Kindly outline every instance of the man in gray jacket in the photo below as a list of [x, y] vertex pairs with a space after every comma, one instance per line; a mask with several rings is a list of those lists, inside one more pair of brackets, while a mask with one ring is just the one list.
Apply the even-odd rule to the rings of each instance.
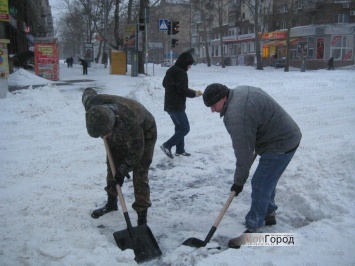
[[246, 226], [250, 232], [255, 232], [264, 225], [272, 225], [276, 224], [275, 212], [278, 208], [274, 201], [277, 182], [291, 160], [300, 142], [302, 135], [298, 126], [288, 113], [270, 96], [260, 88], [248, 86], [241, 86], [234, 89], [229, 89], [225, 86], [219, 83], [215, 83], [207, 86], [203, 95], [204, 102], [207, 107], [210, 107], [212, 112], [218, 112], [223, 119], [226, 128], [231, 137], [236, 160], [236, 167], [233, 184], [230, 191], [236, 191], [236, 197], [243, 189], [243, 187], [249, 175], [249, 171], [254, 160], [254, 154], [260, 155], [259, 164], [251, 180], [252, 192], [252, 201], [250, 210], [246, 216]]

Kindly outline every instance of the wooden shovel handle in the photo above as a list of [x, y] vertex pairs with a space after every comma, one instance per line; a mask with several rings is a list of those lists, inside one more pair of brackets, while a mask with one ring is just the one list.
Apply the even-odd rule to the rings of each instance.
[[[224, 205], [217, 218], [213, 226], [217, 228], [225, 213], [229, 207], [235, 196], [236, 192], [234, 191], [232, 191], [228, 199]], [[253, 158], [252, 164], [253, 164], [258, 154], [254, 153]]]
[[[107, 137], [103, 137], [106, 152], [111, 170], [113, 177], [115, 176], [116, 172], [115, 164], [114, 163], [110, 148], [108, 144]], [[127, 208], [124, 199], [121, 189], [120, 184], [119, 186], [117, 183], [116, 188], [120, 202], [122, 209], [123, 213], [125, 213], [127, 212]]]
[[235, 196], [236, 192], [234, 191], [233, 190], [230, 194], [229, 198], [228, 199], [224, 205], [217, 218], [214, 224], [212, 225], [216, 228], [217, 228], [225, 213], [229, 207]]

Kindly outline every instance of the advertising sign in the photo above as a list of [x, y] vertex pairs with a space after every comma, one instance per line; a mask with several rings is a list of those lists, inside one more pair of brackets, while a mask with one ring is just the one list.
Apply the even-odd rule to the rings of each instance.
[[124, 42], [126, 49], [135, 49], [136, 45], [136, 24], [128, 24], [125, 26], [124, 33]]
[[9, 13], [8, 0], [0, 0], [0, 21], [9, 21]]
[[35, 56], [35, 74], [46, 79], [53, 80], [59, 80], [59, 62], [58, 55], [57, 38], [36, 38], [35, 41], [35, 50], [34, 48]]
[[85, 43], [83, 44], [84, 48], [84, 59], [90, 64], [92, 61], [93, 63], [93, 56], [94, 58], [93, 51], [93, 43]]
[[9, 71], [8, 56], [8, 52], [7, 45], [9, 42], [9, 40], [5, 39], [0, 39], [0, 78], [8, 78], [9, 76]]

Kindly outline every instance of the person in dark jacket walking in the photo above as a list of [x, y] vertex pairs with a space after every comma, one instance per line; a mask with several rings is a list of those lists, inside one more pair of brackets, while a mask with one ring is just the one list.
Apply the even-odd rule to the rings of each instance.
[[334, 70], [334, 59], [335, 58], [331, 57], [328, 62], [328, 69], [326, 70], [332, 70], [330, 69]]
[[98, 95], [95, 90], [91, 88], [87, 88], [82, 95], [82, 102], [86, 111], [86, 125], [88, 133], [91, 137], [97, 138], [106, 136], [117, 170], [115, 176], [112, 175], [111, 168], [107, 159], [107, 165], [106, 190], [108, 197], [106, 205], [92, 212], [91, 216], [96, 219], [109, 212], [117, 210], [117, 197], [116, 184], [122, 186], [125, 176], [129, 177], [128, 173], [133, 171], [133, 182], [135, 201], [132, 206], [138, 215], [138, 225], [147, 224], [147, 209], [151, 206], [148, 173], [149, 167], [152, 162], [155, 144], [157, 137], [157, 130], [155, 120], [152, 114], [141, 104], [133, 100], [118, 96], [108, 95], [104, 94]]
[[83, 75], [87, 75], [88, 66], [88, 62], [87, 61], [83, 59], [79, 59], [81, 64], [83, 67]]
[[[236, 166], [233, 183], [231, 189], [237, 197], [242, 191], [247, 179], [256, 154], [260, 156], [259, 163], [251, 181], [252, 194], [251, 195], [252, 203], [249, 211], [245, 218], [246, 222], [247, 232], [257, 232], [259, 228], [265, 225], [272, 225], [276, 224], [275, 211], [279, 208], [275, 203], [275, 189], [279, 179], [288, 165], [296, 151], [300, 143], [302, 135], [300, 129], [296, 123], [286, 111], [270, 96], [260, 88], [248, 86], [240, 86], [234, 89], [230, 89], [220, 83], [215, 83], [208, 86], [205, 90], [203, 96], [204, 102], [207, 107], [210, 107], [212, 112], [218, 112], [222, 118], [226, 128], [231, 138], [236, 160]], [[237, 247], [238, 243], [231, 241], [229, 247]]]
[[187, 72], [191, 67], [194, 62], [192, 55], [188, 52], [183, 52], [178, 58], [175, 64], [167, 70], [166, 74], [163, 80], [163, 87], [165, 88], [164, 109], [170, 116], [175, 126], [175, 132], [173, 136], [162, 145], [160, 147], [165, 154], [170, 158], [174, 158], [171, 152], [171, 147], [176, 146], [176, 151], [175, 156], [190, 156], [190, 153], [185, 152], [185, 146], [184, 139], [190, 130], [189, 122], [185, 111], [186, 107], [186, 97], [192, 98], [201, 96], [202, 92], [199, 90], [196, 91], [188, 88], [188, 79]]
[[69, 57], [65, 60], [65, 64], [66, 62], [68, 69], [70, 66], [70, 57]]

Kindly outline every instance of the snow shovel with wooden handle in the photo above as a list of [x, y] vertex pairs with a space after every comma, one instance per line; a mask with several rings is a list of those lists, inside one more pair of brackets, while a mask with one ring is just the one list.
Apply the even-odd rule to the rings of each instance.
[[[123, 251], [127, 249], [132, 249], [135, 254], [135, 261], [139, 263], [151, 260], [162, 255], [162, 253], [155, 238], [154, 237], [152, 232], [146, 224], [135, 227], [132, 227], [120, 185], [116, 185], [116, 188], [122, 209], [125, 220], [127, 225], [127, 229], [119, 231], [112, 233], [119, 248]], [[104, 141], [106, 152], [113, 177], [116, 173], [116, 170], [111, 152], [106, 137], [103, 138]]]
[[[227, 200], [214, 223], [204, 241], [196, 238], [190, 238], [186, 240], [182, 243], [182, 245], [199, 248], [201, 247], [205, 247], [209, 242], [214, 234], [225, 213], [230, 205], [235, 196], [236, 192], [232, 191], [229, 196], [228, 200]], [[258, 154], [254, 153], [253, 161], [252, 164], [254, 162], [257, 155]]]

